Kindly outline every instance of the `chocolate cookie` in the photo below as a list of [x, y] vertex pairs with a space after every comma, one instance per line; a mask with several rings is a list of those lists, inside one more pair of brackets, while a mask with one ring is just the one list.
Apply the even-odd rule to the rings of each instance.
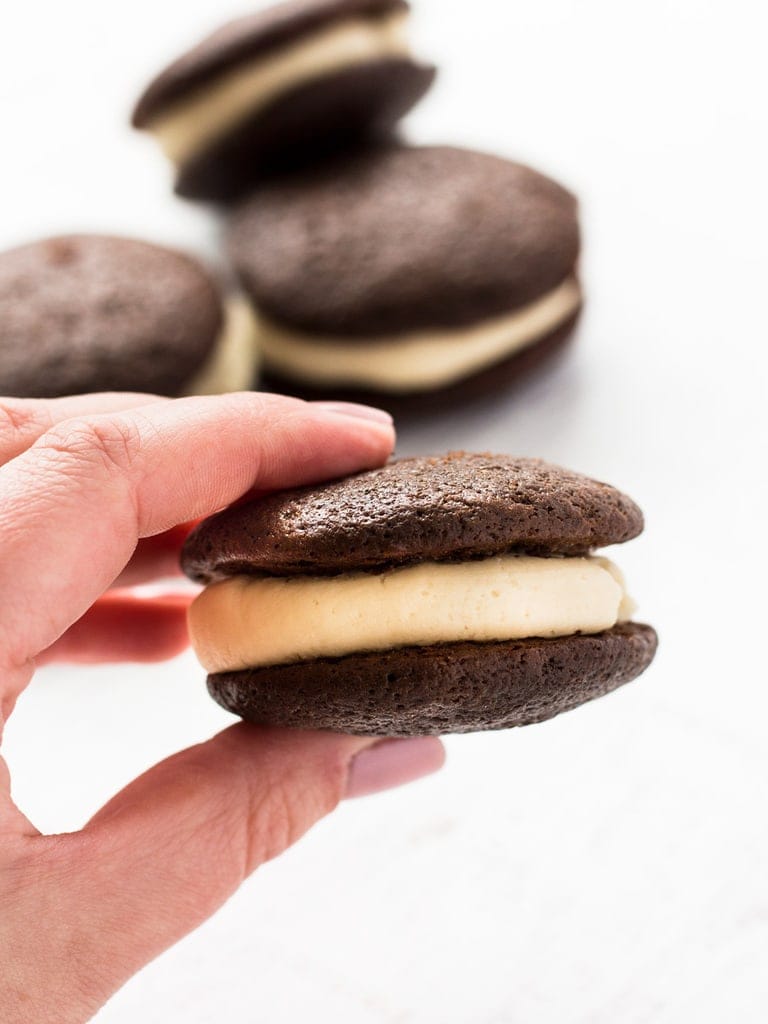
[[354, 157], [263, 184], [233, 214], [227, 241], [228, 254], [262, 320], [261, 339], [267, 372], [302, 385], [332, 391], [352, 389], [397, 394], [435, 391], [480, 374], [547, 341], [574, 323], [582, 302], [576, 271], [580, 241], [576, 199], [565, 189], [530, 168], [485, 154], [447, 147], [410, 147], [393, 144], [360, 150]]
[[208, 686], [211, 696], [226, 709], [247, 720], [294, 728], [298, 727], [387, 736], [438, 734], [493, 730], [539, 723], [603, 695], [640, 675], [651, 662], [658, 644], [652, 628], [629, 622], [596, 635], [488, 643], [460, 643], [408, 648], [384, 653], [364, 653], [336, 659], [317, 659], [308, 665], [300, 663], [209, 676]]
[[379, 469], [326, 484], [277, 493], [227, 510], [211, 518], [191, 534], [184, 549], [184, 571], [196, 581], [206, 583], [245, 573], [281, 576], [337, 574], [354, 571], [374, 571], [425, 561], [481, 559], [500, 553], [579, 557], [597, 548], [625, 542], [643, 532], [643, 514], [633, 501], [611, 486], [536, 459], [484, 454], [452, 453], [444, 456], [403, 458]]
[[625, 541], [642, 532], [643, 519], [635, 503], [612, 487], [537, 460], [455, 453], [445, 457], [407, 459], [341, 481], [275, 494], [221, 513], [197, 527], [186, 543], [181, 562], [189, 577], [209, 584], [190, 609], [190, 627], [194, 646], [209, 675], [209, 692], [224, 706], [252, 722], [379, 735], [399, 735], [504, 728], [543, 720], [601, 695], [638, 676], [654, 657], [657, 637], [650, 627], [629, 622], [632, 606], [618, 570], [607, 560], [590, 555], [593, 548]]
[[413, 60], [407, 40], [408, 4], [402, 0], [293, 0], [228, 23], [169, 66], [151, 83], [135, 107], [133, 125], [153, 133], [177, 167], [177, 192], [188, 197], [230, 201], [265, 175], [287, 166], [305, 163], [362, 139], [386, 135], [431, 86], [436, 70]]
[[22, 397], [53, 397], [76, 393], [111, 390], [144, 391], [174, 396], [183, 393], [213, 355], [223, 327], [222, 301], [211, 278], [196, 261], [179, 253], [144, 242], [112, 237], [77, 235], [39, 241], [0, 254], [0, 393]]

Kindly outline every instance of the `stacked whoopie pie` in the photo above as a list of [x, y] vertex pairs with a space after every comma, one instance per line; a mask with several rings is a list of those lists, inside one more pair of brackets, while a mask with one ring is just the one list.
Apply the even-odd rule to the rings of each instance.
[[[411, 147], [395, 137], [401, 117], [430, 89], [436, 69], [414, 58], [408, 40], [409, 4], [404, 0], [292, 0], [227, 23], [157, 75], [136, 104], [132, 123], [156, 136], [176, 167], [176, 191], [185, 196], [233, 204], [225, 249], [242, 293], [224, 302], [208, 271], [187, 257], [138, 241], [90, 236], [50, 239], [0, 255], [0, 309], [10, 311], [0, 326], [0, 389], [16, 395], [58, 395], [100, 387], [176, 394], [235, 390], [255, 385], [261, 349], [267, 386], [308, 396], [375, 397], [380, 404], [428, 410], [420, 396], [456, 391], [469, 398], [468, 380], [497, 388], [546, 356], [570, 335], [582, 305], [577, 270], [580, 242], [576, 200], [564, 188], [529, 168], [492, 156], [447, 146]], [[412, 405], [398, 400], [413, 394], [421, 400]]]
[[577, 272], [580, 242], [576, 200], [565, 189], [532, 169], [493, 156], [445, 146], [417, 147], [400, 142], [393, 133], [401, 117], [429, 90], [436, 70], [413, 59], [407, 39], [408, 4], [403, 0], [294, 0], [227, 24], [170, 65], [150, 84], [136, 106], [133, 124], [153, 134], [176, 166], [176, 192], [233, 206], [225, 249], [243, 290], [257, 313], [266, 385], [306, 396], [369, 397], [405, 410], [404, 396], [456, 392], [469, 397], [468, 381], [497, 388], [541, 360], [569, 337], [582, 304]]

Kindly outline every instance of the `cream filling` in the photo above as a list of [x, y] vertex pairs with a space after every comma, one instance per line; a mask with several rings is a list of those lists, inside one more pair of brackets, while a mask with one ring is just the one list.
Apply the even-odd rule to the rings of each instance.
[[190, 636], [198, 658], [208, 673], [213, 673], [405, 647], [468, 641], [494, 641], [598, 633], [628, 619], [634, 609], [618, 569], [608, 560], [596, 557], [542, 558], [512, 555], [461, 563], [423, 563], [380, 573], [359, 573], [327, 578], [271, 578], [239, 576], [210, 586], [197, 597], [189, 612]]
[[177, 164], [184, 163], [259, 110], [268, 106], [281, 94], [324, 75], [373, 60], [411, 55], [406, 32], [407, 13], [398, 12], [387, 17], [350, 19], [317, 32], [302, 40], [285, 46], [271, 56], [260, 57], [225, 72], [155, 118], [147, 126], [170, 159]]
[[283, 375], [306, 383], [336, 386], [353, 386], [376, 390], [403, 393], [441, 388], [497, 363], [547, 335], [576, 312], [582, 301], [580, 286], [575, 277], [570, 277], [555, 289], [522, 309], [466, 328], [415, 332], [404, 335], [362, 338], [357, 342], [340, 340], [331, 336], [310, 336], [279, 325], [260, 316], [260, 342], [265, 363]]
[[206, 362], [187, 386], [186, 391], [188, 395], [219, 394], [250, 389], [254, 386], [258, 365], [258, 325], [250, 303], [243, 296], [231, 296], [225, 303], [224, 325], [211, 354]]

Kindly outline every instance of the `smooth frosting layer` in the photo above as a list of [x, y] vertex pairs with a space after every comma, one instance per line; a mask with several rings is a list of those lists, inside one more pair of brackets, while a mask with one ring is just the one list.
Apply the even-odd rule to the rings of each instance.
[[582, 300], [581, 289], [575, 277], [569, 277], [558, 287], [533, 303], [506, 315], [456, 330], [423, 331], [389, 337], [361, 338], [358, 342], [325, 336], [311, 336], [297, 332], [260, 317], [260, 343], [265, 363], [286, 377], [310, 384], [363, 387], [368, 389], [400, 393], [436, 389], [448, 385], [505, 359], [553, 331], [577, 312]]
[[223, 328], [212, 352], [206, 363], [187, 386], [186, 391], [188, 395], [220, 394], [252, 389], [258, 368], [258, 324], [249, 302], [240, 295], [228, 298], [225, 304], [225, 316]]
[[198, 89], [193, 95], [179, 102], [149, 124], [148, 129], [157, 139], [168, 157], [178, 165], [185, 162], [259, 110], [265, 108], [280, 95], [323, 75], [369, 61], [411, 55], [406, 32], [407, 11], [385, 17], [351, 19], [317, 32], [295, 43], [287, 45], [272, 55], [241, 64]]
[[240, 576], [207, 587], [193, 603], [188, 617], [192, 644], [202, 665], [210, 674], [362, 652], [465, 641], [491, 641], [597, 633], [628, 619], [633, 609], [617, 567], [604, 558], [541, 558], [513, 555], [460, 563], [423, 563], [376, 574], [364, 573], [325, 578], [274, 578]]

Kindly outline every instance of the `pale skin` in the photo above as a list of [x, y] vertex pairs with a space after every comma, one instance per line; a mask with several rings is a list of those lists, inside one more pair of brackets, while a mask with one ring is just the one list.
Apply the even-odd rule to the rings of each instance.
[[[49, 401], [0, 400], [0, 594], [14, 596], [0, 605], [0, 733], [39, 664], [52, 662], [158, 661], [179, 653], [186, 645], [186, 599], [142, 600], [116, 588], [149, 581], [176, 571], [182, 524], [209, 515], [247, 493], [311, 483], [382, 464], [391, 453], [395, 435], [387, 417], [366, 408], [309, 404], [277, 396], [245, 394], [171, 401], [144, 395], [95, 395]], [[345, 797], [363, 795], [417, 778], [441, 767], [444, 753], [438, 739], [386, 742], [322, 733], [298, 733], [237, 724], [202, 744], [179, 753], [145, 773], [102, 807], [80, 831], [60, 836], [43, 836], [12, 801], [8, 765], [0, 758], [0, 1016], [5, 1024], [79, 1024], [90, 1019], [115, 991], [154, 957], [204, 922], [258, 866], [286, 849]]]

